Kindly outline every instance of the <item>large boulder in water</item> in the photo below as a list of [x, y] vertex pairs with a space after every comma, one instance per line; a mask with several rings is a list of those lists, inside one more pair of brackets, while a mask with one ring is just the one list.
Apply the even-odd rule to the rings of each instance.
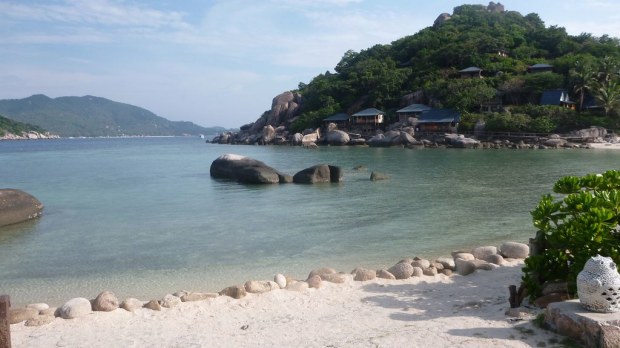
[[389, 131], [385, 133], [376, 135], [367, 141], [368, 145], [372, 147], [383, 147], [398, 146], [403, 144], [403, 139], [400, 131]]
[[340, 182], [342, 178], [342, 171], [340, 167], [323, 164], [319, 164], [305, 169], [296, 173], [293, 177], [293, 182], [300, 184], [312, 184], [319, 183]]
[[349, 134], [343, 131], [339, 130], [330, 130], [326, 135], [326, 142], [330, 145], [345, 145], [350, 142], [350, 138]]
[[0, 226], [8, 225], [22, 222], [39, 217], [42, 213], [43, 205], [37, 198], [23, 191], [14, 189], [0, 189]]
[[292, 181], [291, 177], [280, 172], [260, 161], [250, 158], [238, 155], [230, 154], [225, 154], [213, 161], [210, 168], [210, 175], [215, 178], [231, 180], [237, 181], [242, 183], [257, 184], [268, 184], [290, 182]]

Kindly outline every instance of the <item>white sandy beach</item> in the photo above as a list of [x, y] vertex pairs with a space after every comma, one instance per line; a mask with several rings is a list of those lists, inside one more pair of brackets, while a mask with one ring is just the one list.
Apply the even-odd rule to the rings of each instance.
[[448, 277], [443, 275], [416, 277], [405, 280], [376, 280], [360, 282], [349, 279], [343, 284], [323, 283], [321, 288], [298, 292], [281, 289], [258, 295], [251, 294], [239, 300], [224, 296], [209, 300], [183, 303], [171, 309], [165, 308], [158, 312], [143, 308], [132, 313], [121, 309], [110, 312], [94, 312], [81, 318], [68, 320], [57, 318], [50, 324], [37, 327], [27, 327], [22, 323], [11, 325], [12, 347], [515, 347], [558, 346], [563, 338], [534, 326], [531, 321], [533, 316], [520, 320], [506, 316], [505, 311], [509, 308], [507, 286], [520, 283], [522, 261], [513, 261], [510, 265], [491, 271], [479, 270], [468, 276], [455, 275]]

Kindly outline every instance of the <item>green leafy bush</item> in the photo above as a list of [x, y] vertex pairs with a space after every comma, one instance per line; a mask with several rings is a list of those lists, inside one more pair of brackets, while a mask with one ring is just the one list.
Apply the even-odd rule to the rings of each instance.
[[553, 192], [559, 195], [556, 199], [550, 194], [544, 196], [532, 212], [533, 224], [538, 230], [535, 238], [531, 240], [532, 248], [529, 256], [525, 261], [523, 282], [531, 299], [540, 295], [544, 283], [550, 281], [567, 281], [570, 294], [574, 295], [576, 291], [575, 279], [589, 258], [598, 254], [612, 258], [616, 263], [620, 263], [620, 171], [611, 170], [601, 174], [590, 174], [583, 177], [567, 176], [554, 183]]

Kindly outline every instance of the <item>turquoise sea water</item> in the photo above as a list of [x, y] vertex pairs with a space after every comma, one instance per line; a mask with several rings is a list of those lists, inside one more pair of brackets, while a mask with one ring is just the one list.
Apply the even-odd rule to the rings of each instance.
[[[609, 150], [483, 150], [322, 147], [315, 151], [297, 147], [234, 146], [206, 144], [199, 138], [135, 138], [127, 139], [73, 139], [0, 142], [0, 187], [23, 189], [40, 199], [45, 204], [44, 216], [33, 222], [0, 228], [0, 293], [10, 293], [14, 305], [44, 301], [56, 306], [73, 297], [94, 298], [100, 291], [111, 290], [121, 298], [131, 296], [146, 300], [179, 290], [214, 291], [252, 279], [271, 279], [277, 272], [304, 278], [311, 269], [327, 265], [346, 272], [357, 266], [388, 267], [403, 257], [448, 255], [452, 250], [513, 240], [525, 242], [535, 233], [529, 214], [543, 193], [548, 193], [556, 180], [565, 175], [579, 175], [619, 168], [620, 152]], [[258, 159], [289, 174], [323, 162], [344, 168], [344, 182], [338, 184], [249, 186], [210, 179], [209, 168], [213, 160], [224, 153], [234, 153]], [[370, 171], [379, 171], [391, 177], [388, 181], [369, 182]], [[353, 167], [363, 165], [367, 170], [355, 171]]]

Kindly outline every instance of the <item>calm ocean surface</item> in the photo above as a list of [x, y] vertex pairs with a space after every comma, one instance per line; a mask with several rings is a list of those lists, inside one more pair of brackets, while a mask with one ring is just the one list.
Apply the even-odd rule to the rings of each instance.
[[[112, 290], [122, 299], [129, 296], [147, 300], [179, 290], [214, 291], [252, 279], [271, 279], [277, 272], [304, 278], [312, 268], [328, 266], [347, 272], [359, 265], [372, 268], [388, 267], [404, 257], [449, 255], [452, 250], [513, 240], [525, 242], [535, 233], [529, 214], [543, 193], [549, 193], [554, 182], [564, 175], [579, 175], [619, 168], [620, 152], [609, 150], [484, 150], [320, 147], [317, 151], [296, 147], [231, 146], [206, 144], [200, 138], [135, 138], [127, 139], [74, 139], [0, 142], [0, 187], [21, 189], [39, 198], [45, 204], [44, 217], [33, 222], [0, 228], [0, 293], [10, 293], [13, 305], [44, 301], [56, 306], [73, 297], [93, 298], [102, 290]], [[212, 180], [209, 175], [210, 162], [224, 153], [234, 153], [258, 159], [290, 175], [314, 164], [325, 163], [341, 166], [346, 171], [341, 184], [248, 186]], [[376, 182], [368, 181], [371, 170], [389, 174], [391, 180]], [[362, 164], [367, 170], [352, 170]]]

